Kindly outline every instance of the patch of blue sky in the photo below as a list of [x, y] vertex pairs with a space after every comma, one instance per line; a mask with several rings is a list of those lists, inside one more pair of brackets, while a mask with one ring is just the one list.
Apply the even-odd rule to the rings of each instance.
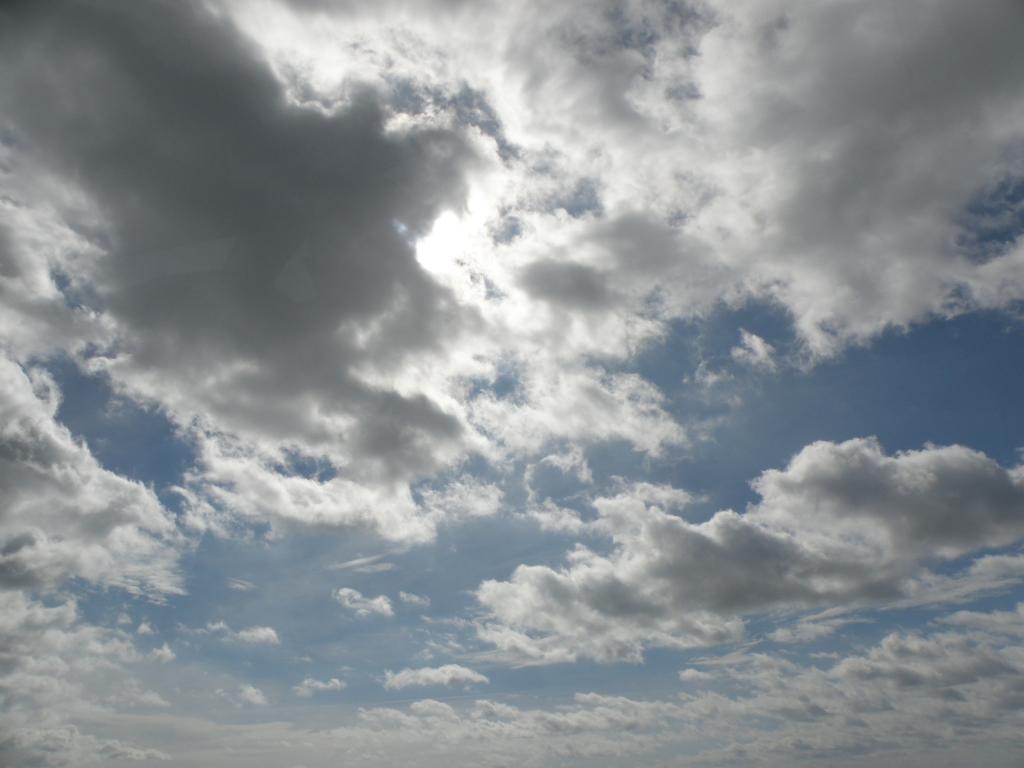
[[[716, 417], [710, 436], [654, 470], [654, 478], [709, 497], [709, 512], [722, 508], [742, 509], [756, 498], [748, 483], [766, 469], [782, 467], [804, 446], [818, 440], [838, 441], [876, 435], [888, 452], [919, 449], [926, 443], [964, 445], [984, 452], [1006, 467], [1020, 463], [1024, 436], [1024, 325], [1002, 313], [980, 312], [885, 333], [868, 347], [854, 347], [807, 370], [781, 363], [776, 371], [759, 371], [735, 364], [728, 353], [740, 342], [739, 328], [758, 334], [785, 356], [796, 344], [784, 315], [770, 306], [752, 305], [736, 310], [723, 308], [698, 324], [681, 324], [665, 342], [642, 353], [636, 369], [667, 393], [672, 414], [683, 423]], [[733, 377], [721, 385], [723, 397], [708, 396], [692, 377], [701, 360]]]
[[955, 243], [967, 257], [976, 262], [985, 262], [1000, 255], [1009, 249], [1024, 232], [1024, 177], [1006, 176], [990, 187], [979, 192], [965, 207], [959, 217], [960, 232]]
[[85, 374], [70, 358], [51, 359], [46, 366], [61, 391], [61, 401], [56, 417], [78, 438], [84, 440], [101, 465], [110, 471], [153, 487], [163, 503], [170, 509], [176, 509], [180, 503], [180, 497], [168, 489], [180, 482], [185, 472], [196, 462], [195, 448], [165, 415], [156, 408], [145, 407], [130, 399], [114, 393], [105, 377]]

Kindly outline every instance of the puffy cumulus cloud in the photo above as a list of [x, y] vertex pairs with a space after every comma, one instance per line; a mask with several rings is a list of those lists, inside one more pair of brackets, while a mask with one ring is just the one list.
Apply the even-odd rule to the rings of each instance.
[[[961, 212], [1007, 177], [1020, 174], [1020, 83], [1011, 77], [1006, 65], [1022, 56], [1013, 41], [1024, 23], [1019, 6], [1011, 2], [994, 3], [990, 13], [974, 14], [957, 2], [921, 3], [899, 9], [883, 2], [806, 5], [777, 2], [722, 6], [719, 24], [702, 40], [694, 75], [702, 98], [695, 103], [721, 160], [711, 162], [719, 193], [701, 214], [701, 225], [725, 224], [737, 237], [744, 269], [754, 281], [778, 280], [768, 290], [790, 309], [800, 330], [816, 352], [828, 352], [849, 339], [866, 339], [885, 327], [978, 306], [1003, 306], [1022, 289], [1019, 280], [1002, 272], [1020, 256], [1002, 251], [986, 266], [981, 254], [963, 249]], [[947, 51], [976, 45], [983, 40], [983, 53], [954, 68]]]
[[255, 626], [243, 629], [237, 632], [236, 636], [239, 641], [247, 644], [260, 645], [280, 645], [280, 640], [276, 632], [272, 627], [262, 626]]
[[[942, 601], [1021, 578], [1013, 563], [985, 563], [983, 557], [955, 577], [936, 576], [927, 568], [985, 548], [1004, 547], [1024, 537], [1024, 477], [1020, 469], [1006, 470], [983, 454], [956, 445], [887, 455], [875, 439], [856, 439], [841, 443], [817, 442], [806, 447], [782, 470], [766, 471], [752, 484], [762, 498], [743, 515], [727, 509], [700, 523], [689, 522], [644, 499], [644, 489], [594, 501], [597, 519], [580, 527], [608, 537], [614, 546], [606, 555], [580, 545], [569, 553], [564, 568], [521, 564], [507, 581], [484, 581], [476, 596], [487, 612], [479, 634], [503, 653], [535, 662], [554, 662], [589, 657], [604, 661], [639, 660], [646, 646], [682, 647], [735, 640], [743, 634], [742, 615], [817, 606], [850, 607], [888, 601]], [[811, 639], [834, 631], [837, 618], [825, 618], [781, 631], [777, 640]]]
[[490, 682], [486, 676], [473, 670], [457, 664], [446, 664], [438, 667], [426, 667], [415, 669], [407, 668], [398, 672], [386, 671], [384, 687], [388, 689], [400, 689], [410, 687], [465, 685], [476, 684], [486, 684]]
[[846, 561], [862, 558], [867, 565], [888, 571], [893, 563], [933, 558], [951, 559], [977, 549], [1010, 545], [1024, 534], [1024, 468], [1005, 469], [982, 453], [961, 446], [931, 447], [887, 456], [876, 439], [857, 439], [841, 443], [815, 442], [796, 455], [785, 470], [768, 470], [752, 484], [762, 499], [752, 517], [761, 524], [803, 540], [831, 558], [844, 548]]
[[380, 595], [372, 598], [366, 597], [359, 591], [351, 588], [338, 588], [334, 594], [335, 598], [346, 610], [351, 611], [357, 618], [368, 618], [372, 616], [392, 616], [394, 612], [391, 601], [386, 595]]
[[26, 371], [6, 357], [0, 358], [0, 484], [4, 489], [4, 513], [0, 521], [0, 586], [7, 588], [52, 588], [74, 576], [104, 587], [118, 587], [156, 599], [183, 591], [177, 565], [181, 541], [170, 513], [165, 511], [151, 489], [101, 468], [86, 446], [76, 441], [67, 429], [55, 420], [60, 397], [54, 382], [39, 370]]
[[248, 684], [242, 684], [234, 693], [223, 693], [224, 696], [235, 703], [239, 706], [248, 705], [261, 706], [266, 705], [268, 701], [263, 691], [255, 686]]
[[141, 707], [166, 707], [167, 703], [157, 692], [144, 690], [138, 682], [128, 678], [131, 668], [143, 661], [128, 632], [103, 628], [83, 622], [73, 600], [48, 606], [17, 591], [0, 591], [0, 697], [3, 701], [4, 716], [0, 731], [0, 762], [6, 765], [64, 765], [99, 764], [112, 759], [159, 759], [166, 754], [87, 732], [72, 722], [94, 718], [100, 713], [122, 708], [133, 711]]
[[340, 691], [346, 687], [346, 683], [337, 678], [332, 678], [322, 681], [307, 677], [300, 683], [292, 688], [293, 693], [300, 698], [310, 698], [316, 693], [321, 692]]
[[161, 646], [150, 651], [150, 655], [161, 663], [168, 663], [176, 659], [176, 654], [166, 642]]

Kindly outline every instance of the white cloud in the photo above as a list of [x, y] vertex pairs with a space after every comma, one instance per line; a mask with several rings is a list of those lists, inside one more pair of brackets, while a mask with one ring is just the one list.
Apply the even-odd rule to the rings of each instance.
[[176, 655], [166, 642], [161, 646], [150, 651], [150, 655], [162, 663], [168, 663], [176, 659]]
[[219, 635], [224, 641], [237, 642], [250, 645], [280, 645], [280, 639], [275, 629], [268, 626], [254, 626], [235, 631], [222, 619], [215, 622], [209, 622], [204, 628], [186, 630], [194, 633], [203, 634]]
[[741, 343], [730, 350], [731, 357], [738, 363], [754, 368], [766, 371], [775, 371], [777, 367], [774, 347], [759, 336], [744, 329], [740, 329]]
[[[888, 631], [850, 651], [820, 654], [808, 662], [746, 650], [696, 659], [681, 675], [678, 694], [655, 699], [582, 692], [550, 704], [517, 707], [503, 700], [417, 700], [405, 705], [362, 708], [355, 719], [325, 730], [280, 721], [229, 725], [168, 712], [162, 716], [163, 728], [150, 727], [160, 749], [198, 764], [213, 764], [218, 755], [259, 754], [263, 765], [313, 764], [326, 753], [347, 759], [363, 756], [361, 764], [376, 766], [414, 763], [435, 768], [458, 762], [484, 765], [531, 764], [591, 765], [602, 760], [645, 765], [668, 753], [682, 766], [750, 764], [752, 760], [769, 768], [782, 768], [803, 761], [832, 763], [847, 768], [869, 761], [923, 768], [943, 761], [1008, 768], [1016, 766], [1021, 684], [1024, 679], [1024, 658], [1017, 636], [981, 628], [981, 624], [1001, 627], [1003, 612], [979, 613], [966, 625], [942, 623], [913, 632]], [[28, 727], [19, 738], [40, 751], [56, 740]], [[238, 688], [227, 696], [239, 702]]]
[[0, 484], [5, 488], [5, 512], [0, 523], [0, 582], [8, 587], [54, 588], [66, 579], [76, 577], [102, 586], [117, 587], [155, 599], [183, 592], [177, 557], [182, 543], [170, 514], [164, 509], [151, 489], [103, 469], [85, 445], [75, 440], [68, 429], [55, 420], [60, 397], [56, 385], [43, 371], [26, 371], [10, 359], [0, 356]]
[[265, 694], [258, 688], [250, 684], [243, 684], [237, 691], [237, 698], [241, 703], [260, 706], [268, 704]]
[[426, 608], [430, 606], [431, 602], [428, 597], [408, 592], [400, 591], [398, 596], [400, 601], [405, 604], [417, 608]]
[[427, 667], [415, 669], [406, 668], [396, 673], [389, 670], [385, 673], [384, 687], [388, 689], [400, 689], [410, 687], [466, 685], [473, 684], [486, 684], [490, 682], [487, 677], [471, 669], [455, 664], [448, 664], [438, 667]]
[[1024, 636], [1024, 603], [1018, 603], [1015, 610], [983, 612], [973, 611], [960, 611], [940, 619], [943, 623], [966, 629], [974, 629], [997, 635]]
[[273, 628], [265, 626], [254, 626], [237, 631], [235, 636], [238, 641], [249, 644], [266, 645], [280, 645], [280, 640], [276, 632]]
[[181, 492], [187, 504], [189, 524], [227, 535], [238, 520], [257, 522], [271, 521], [279, 525], [316, 525], [339, 529], [366, 529], [392, 540], [414, 543], [428, 541], [434, 536], [433, 522], [428, 518], [419, 516], [408, 487], [385, 484], [370, 486], [338, 477], [325, 481], [299, 475], [285, 475], [274, 468], [272, 457], [263, 456], [235, 440], [219, 437], [206, 436], [197, 438], [202, 452], [202, 473], [189, 475]]
[[292, 689], [295, 695], [301, 698], [310, 698], [316, 693], [330, 691], [338, 691], [342, 690], [346, 687], [345, 683], [337, 678], [332, 678], [322, 681], [307, 677]]
[[463, 476], [437, 489], [429, 488], [422, 491], [423, 507], [426, 513], [439, 519], [456, 521], [461, 519], [487, 517], [497, 514], [501, 506], [502, 492], [500, 488], [492, 484], [483, 482], [471, 476]]
[[350, 588], [339, 588], [334, 592], [335, 599], [345, 608], [360, 618], [367, 618], [374, 615], [385, 616], [393, 616], [393, 610], [390, 599], [386, 595], [381, 595], [371, 598], [365, 597], [357, 590]]
[[[162, 706], [166, 703], [157, 692], [143, 689], [137, 681], [131, 682], [131, 668], [143, 662], [130, 632], [91, 625], [83, 621], [73, 600], [46, 605], [17, 590], [4, 590], [0, 592], [0, 640], [4, 661], [0, 674], [0, 688], [4, 693], [4, 717], [0, 727], [0, 763], [7, 765], [56, 765], [101, 763], [113, 759], [166, 759], [163, 752], [133, 746], [120, 739], [104, 738], [94, 718], [81, 723], [83, 713], [98, 715], [115, 707]], [[130, 739], [146, 742], [150, 736], [136, 733]]]
[[696, 682], [704, 682], [714, 679], [713, 675], [704, 671], [693, 668], [689, 668], [679, 672], [679, 680], [685, 683]]
[[371, 556], [357, 558], [347, 561], [335, 564], [331, 566], [331, 570], [350, 570], [357, 573], [373, 573], [390, 571], [394, 568], [394, 564], [386, 561], [381, 562], [386, 555], [380, 554]]

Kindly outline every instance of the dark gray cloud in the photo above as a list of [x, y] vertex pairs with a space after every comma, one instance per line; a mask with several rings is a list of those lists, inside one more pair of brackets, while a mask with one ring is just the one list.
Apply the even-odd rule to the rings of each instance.
[[183, 420], [200, 415], [218, 428], [294, 443], [304, 450], [325, 452], [378, 476], [425, 469], [434, 463], [430, 447], [454, 443], [462, 430], [459, 420], [425, 395], [400, 393], [354, 372], [387, 370], [414, 353], [440, 352], [471, 318], [416, 263], [411, 243], [444, 207], [459, 207], [472, 152], [456, 131], [426, 128], [390, 131], [380, 96], [368, 87], [354, 92], [350, 102], [331, 114], [292, 105], [266, 61], [228, 21], [199, 4], [154, 2], [138, 4], [78, 3], [51, 9], [28, 7], [7, 10], [2, 107], [21, 152], [88, 196], [102, 216], [86, 236], [107, 251], [91, 275], [97, 303], [117, 324], [117, 344], [93, 364], [110, 370], [120, 384], [166, 405]]
[[613, 296], [608, 284], [608, 277], [591, 267], [562, 260], [540, 260], [529, 265], [523, 272], [522, 283], [528, 292], [539, 298], [576, 309], [591, 310], [607, 309], [613, 301]]

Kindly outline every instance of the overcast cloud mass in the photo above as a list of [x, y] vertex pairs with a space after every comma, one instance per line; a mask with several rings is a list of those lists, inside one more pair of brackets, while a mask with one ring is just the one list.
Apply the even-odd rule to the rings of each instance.
[[262, 0], [5, 2], [0, 24], [0, 764], [15, 766], [331, 767], [336, 766], [1014, 766], [1024, 759], [1024, 6], [1016, 0], [746, 0], [533, 2]]

